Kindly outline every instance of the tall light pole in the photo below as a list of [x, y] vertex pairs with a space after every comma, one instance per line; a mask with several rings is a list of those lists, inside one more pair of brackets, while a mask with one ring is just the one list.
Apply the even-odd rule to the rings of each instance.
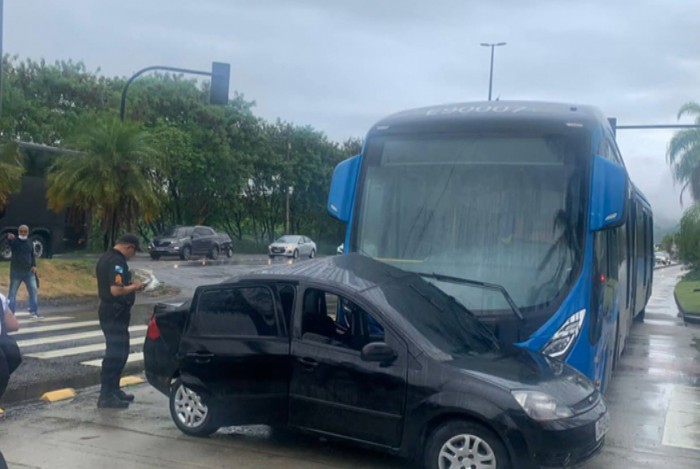
[[498, 43], [482, 43], [479, 45], [486, 47], [490, 47], [491, 49], [490, 70], [489, 85], [488, 100], [491, 101], [492, 95], [492, 85], [493, 71], [494, 55], [494, 51], [495, 47], [501, 46], [505, 46], [507, 42], [500, 42]]

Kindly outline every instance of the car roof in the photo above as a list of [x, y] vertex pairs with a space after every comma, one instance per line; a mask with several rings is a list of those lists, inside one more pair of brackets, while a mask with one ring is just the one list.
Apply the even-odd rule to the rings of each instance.
[[262, 269], [236, 277], [232, 281], [259, 280], [302, 281], [310, 281], [322, 283], [347, 291], [360, 294], [365, 291], [385, 284], [399, 277], [414, 275], [359, 254], [350, 254], [341, 256], [331, 256], [319, 259], [294, 263], [289, 265], [280, 265]]

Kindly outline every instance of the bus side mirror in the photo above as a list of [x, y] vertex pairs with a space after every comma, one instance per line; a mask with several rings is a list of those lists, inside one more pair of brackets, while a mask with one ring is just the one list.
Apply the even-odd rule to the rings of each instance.
[[360, 154], [340, 162], [336, 167], [334, 171], [329, 194], [327, 208], [330, 214], [339, 220], [347, 223], [350, 219], [354, 200], [357, 177], [359, 172], [361, 159]]
[[620, 226], [624, 223], [628, 188], [628, 180], [626, 170], [617, 163], [606, 159], [601, 156], [594, 156], [591, 190], [589, 227], [591, 231], [596, 231]]

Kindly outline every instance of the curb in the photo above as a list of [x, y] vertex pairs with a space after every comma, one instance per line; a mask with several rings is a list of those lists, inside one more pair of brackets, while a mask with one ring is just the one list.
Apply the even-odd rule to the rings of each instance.
[[674, 288], [674, 292], [673, 294], [675, 302], [682, 318], [685, 326], [689, 324], [700, 324], [700, 314], [688, 314], [681, 305], [677, 297], [676, 293]]
[[[89, 372], [79, 375], [68, 376], [57, 379], [34, 383], [30, 383], [16, 388], [8, 387], [0, 402], [4, 409], [11, 404], [18, 404], [41, 399], [44, 394], [65, 388], [72, 388], [77, 390], [88, 387], [100, 384], [101, 368], [95, 368]], [[123, 371], [124, 375], [138, 374], [144, 372], [144, 366], [142, 362], [140, 363], [127, 363]], [[12, 378], [10, 378], [10, 383], [12, 382]], [[130, 383], [130, 385], [139, 383]]]

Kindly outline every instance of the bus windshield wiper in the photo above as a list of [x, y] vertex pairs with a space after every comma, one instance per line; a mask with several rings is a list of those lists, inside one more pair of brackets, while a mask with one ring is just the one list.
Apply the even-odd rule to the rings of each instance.
[[479, 281], [461, 278], [435, 273], [413, 272], [422, 277], [429, 278], [444, 282], [467, 285], [483, 288], [500, 292], [505, 299], [514, 314], [519, 320], [523, 321], [524, 317], [519, 309], [504, 287], [500, 285]]

